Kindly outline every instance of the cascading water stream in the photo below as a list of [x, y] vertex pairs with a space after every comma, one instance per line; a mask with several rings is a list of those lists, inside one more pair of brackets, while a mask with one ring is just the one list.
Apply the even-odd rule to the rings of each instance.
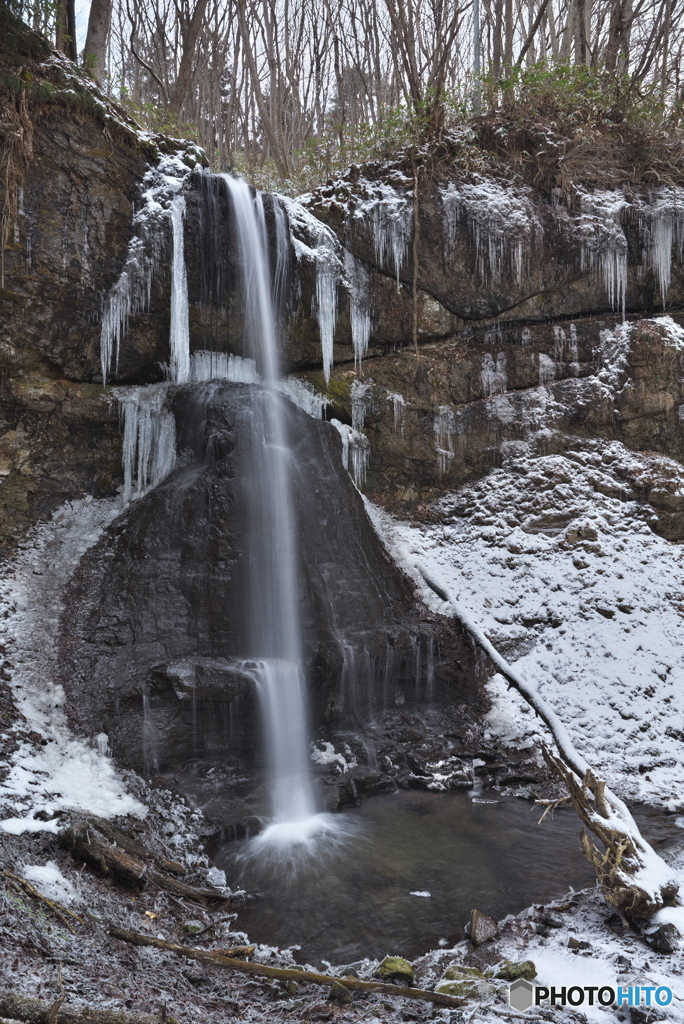
[[292, 454], [288, 441], [281, 395], [277, 389], [280, 378], [273, 293], [278, 295], [286, 261], [278, 259], [275, 288], [271, 288], [264, 209], [260, 193], [254, 194], [246, 182], [223, 176], [234, 210], [242, 278], [246, 336], [262, 375], [263, 387], [255, 397], [251, 415], [253, 453], [250, 478], [246, 481], [250, 520], [249, 619], [250, 668], [256, 680], [264, 718], [268, 765], [272, 781], [272, 823], [258, 841], [284, 843], [303, 841], [321, 828], [323, 816], [317, 816], [308, 763], [306, 705], [298, 587], [294, 512], [290, 486]]

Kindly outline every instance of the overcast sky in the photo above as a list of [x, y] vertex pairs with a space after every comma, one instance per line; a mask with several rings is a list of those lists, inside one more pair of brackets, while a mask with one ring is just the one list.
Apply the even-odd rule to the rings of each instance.
[[77, 44], [77, 48], [79, 55], [85, 44], [87, 25], [90, 8], [90, 0], [75, 0], [76, 28]]

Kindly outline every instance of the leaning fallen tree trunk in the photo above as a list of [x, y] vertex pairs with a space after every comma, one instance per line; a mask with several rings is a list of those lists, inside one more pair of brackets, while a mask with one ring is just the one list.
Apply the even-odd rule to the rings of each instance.
[[518, 691], [550, 730], [558, 752], [557, 756], [544, 746], [543, 755], [548, 766], [565, 784], [574, 808], [585, 825], [603, 844], [605, 851], [599, 850], [583, 828], [581, 838], [583, 852], [595, 869], [604, 897], [619, 913], [637, 926], [643, 926], [661, 907], [676, 904], [679, 886], [673, 872], [644, 839], [625, 803], [607, 787], [575, 748], [567, 730], [554, 710], [499, 653], [441, 580], [417, 562], [416, 568], [430, 589], [449, 605], [453, 614], [512, 687]]

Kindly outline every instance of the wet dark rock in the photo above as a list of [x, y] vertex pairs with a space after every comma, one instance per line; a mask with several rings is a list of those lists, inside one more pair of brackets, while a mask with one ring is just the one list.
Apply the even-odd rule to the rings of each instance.
[[576, 937], [572, 936], [568, 940], [567, 946], [571, 949], [576, 950], [586, 950], [591, 949], [591, 943], [587, 941], [583, 940], [578, 940]]
[[543, 923], [549, 927], [555, 929], [564, 927], [566, 922], [558, 915], [548, 912], [543, 915]]
[[[134, 502], [83, 560], [68, 594], [62, 637], [63, 678], [82, 726], [90, 732], [106, 732], [118, 760], [148, 774], [192, 775], [194, 796], [204, 804], [215, 787], [206, 768], [216, 764], [246, 772], [245, 780], [259, 769], [259, 723], [255, 684], [246, 659], [249, 630], [245, 602], [249, 524], [243, 487], [250, 451], [248, 420], [260, 390], [246, 385], [214, 385], [208, 399], [206, 386], [181, 386], [172, 393], [180, 450], [190, 453], [184, 465], [152, 493]], [[296, 459], [293, 486], [300, 540], [300, 598], [313, 730], [358, 729], [378, 711], [409, 708], [424, 701], [430, 672], [434, 715], [460, 704], [473, 709], [480, 699], [469, 650], [455, 626], [419, 614], [410, 586], [385, 553], [367, 517], [358, 494], [341, 465], [339, 435], [330, 425], [313, 420], [285, 401], [288, 426]], [[352, 802], [360, 796], [393, 791], [397, 783], [388, 773], [360, 763], [337, 782], [347, 790], [336, 803]], [[212, 429], [228, 429], [235, 440], [232, 449], [217, 457], [211, 442]], [[247, 792], [234, 792], [237, 801], [225, 822], [245, 819]], [[259, 815], [265, 808], [252, 798], [247, 813]]]
[[671, 953], [677, 950], [681, 944], [681, 934], [673, 923], [666, 923], [661, 925], [653, 931], [649, 931], [645, 933], [646, 940], [653, 949], [659, 952], [666, 953]]

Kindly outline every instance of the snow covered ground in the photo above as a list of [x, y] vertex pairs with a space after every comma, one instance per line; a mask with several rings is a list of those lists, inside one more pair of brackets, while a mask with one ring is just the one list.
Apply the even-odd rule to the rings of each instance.
[[[626, 477], [654, 471], [654, 462], [669, 476], [677, 469], [684, 489], [684, 472], [669, 460], [632, 453], [617, 442], [582, 442], [571, 452], [532, 459], [514, 445], [503, 466], [478, 483], [441, 498], [431, 509], [431, 523], [400, 523], [372, 505], [368, 509], [391, 553], [414, 577], [425, 602], [436, 611], [444, 611], [444, 604], [425, 586], [414, 567], [416, 559], [439, 575], [499, 650], [553, 706], [568, 727], [575, 745], [624, 798], [661, 805], [673, 811], [684, 809], [684, 709], [681, 698], [684, 681], [684, 546], [656, 536], [648, 524], [650, 509], [635, 500], [622, 501]], [[486, 734], [517, 748], [537, 745], [544, 729], [526, 703], [496, 675], [488, 685], [492, 704]]]
[[64, 690], [54, 682], [55, 650], [64, 589], [86, 550], [96, 543], [103, 530], [122, 509], [118, 499], [96, 501], [88, 498], [67, 503], [56, 511], [49, 522], [36, 528], [9, 564], [0, 583], [0, 640], [12, 665], [11, 684], [16, 704], [25, 720], [14, 727], [21, 739], [18, 748], [0, 766], [0, 830], [14, 834], [39, 831], [59, 832], [57, 812], [67, 809], [86, 810], [107, 817], [123, 814], [145, 815], [145, 806], [127, 793], [124, 784], [106, 753], [107, 737], [101, 734], [88, 741], [73, 735], [67, 723]]

